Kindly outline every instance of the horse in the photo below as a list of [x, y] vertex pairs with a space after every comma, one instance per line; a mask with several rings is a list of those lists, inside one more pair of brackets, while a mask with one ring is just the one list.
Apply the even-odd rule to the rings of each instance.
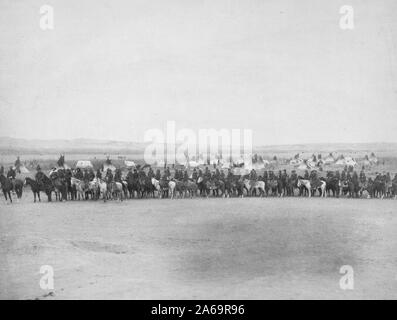
[[190, 180], [185, 181], [184, 184], [184, 189], [186, 193], [189, 193], [189, 197], [191, 198], [195, 195], [197, 194], [198, 187], [196, 183], [192, 180], [188, 179]]
[[41, 181], [38, 182], [41, 189], [47, 194], [48, 200], [50, 203], [52, 200], [52, 192], [56, 191], [55, 190], [54, 186], [50, 178], [43, 174]]
[[142, 198], [145, 196], [152, 195], [153, 198], [155, 189], [153, 185], [152, 184], [151, 179], [148, 177], [144, 176], [139, 178], [139, 182], [141, 197]]
[[392, 194], [394, 197], [394, 199], [397, 199], [397, 181], [393, 181], [392, 184]]
[[326, 182], [326, 191], [328, 196], [330, 196], [332, 192], [332, 195], [334, 197], [339, 197], [341, 189], [341, 184], [340, 180], [336, 177], [330, 177], [325, 180]]
[[162, 197], [168, 197], [169, 195], [169, 180], [165, 179], [166, 178], [161, 178], [159, 182], [162, 194]]
[[279, 186], [279, 182], [277, 178], [273, 178], [268, 180], [268, 184], [267, 184], [269, 188], [270, 194], [270, 195], [275, 196], [281, 196], [281, 193], [279, 193], [280, 189]]
[[68, 185], [66, 179], [58, 177], [52, 179], [52, 182], [54, 186], [55, 190], [56, 200], [62, 201], [66, 201], [67, 199], [68, 189]]
[[360, 193], [361, 188], [360, 188], [358, 180], [344, 180], [342, 183], [342, 193], [345, 195], [347, 195], [352, 198], [358, 198]]
[[13, 185], [11, 180], [3, 175], [0, 175], [0, 180], [1, 188], [2, 188], [6, 203], [8, 203], [8, 197], [10, 201], [11, 204], [12, 202], [11, 192], [13, 189]]
[[204, 182], [206, 195], [208, 198], [212, 190], [213, 194], [213, 196], [219, 196], [219, 191], [221, 191], [222, 196], [225, 197], [225, 183], [221, 180], [214, 181], [208, 180], [205, 183]]
[[286, 192], [287, 196], [294, 196], [294, 191], [296, 187], [297, 189], [297, 178], [295, 178], [289, 177], [286, 183]]
[[129, 195], [130, 199], [132, 199], [135, 195], [135, 191], [138, 196], [140, 192], [140, 188], [139, 179], [135, 178], [133, 175], [129, 174], [127, 176], [127, 188]]
[[17, 196], [17, 199], [21, 199], [22, 197], [23, 192], [23, 188], [24, 182], [20, 179], [14, 179], [13, 183], [13, 187], [15, 192]]
[[383, 199], [386, 194], [386, 182], [379, 179], [375, 179], [373, 185], [373, 196], [376, 197]]
[[98, 178], [94, 178], [89, 184], [89, 188], [90, 192], [92, 192], [94, 199], [100, 199], [101, 195], [103, 200], [105, 202], [106, 202], [108, 193], [107, 192], [107, 183], [102, 180]]
[[258, 191], [259, 191], [260, 196], [264, 196], [265, 194], [265, 182], [263, 181], [257, 181], [246, 179], [244, 179], [244, 183], [245, 187], [248, 191], [248, 195], [252, 196], [254, 190], [255, 192]]
[[153, 186], [157, 192], [158, 194], [158, 196], [161, 200], [162, 195], [162, 192], [159, 180], [156, 179], [152, 177], [151, 180], [151, 182]]
[[86, 198], [85, 195], [89, 190], [89, 184], [74, 177], [71, 177], [71, 186], [76, 188], [78, 201], [80, 198], [84, 199]]
[[173, 199], [175, 195], [176, 183], [176, 182], [172, 180], [168, 182], [168, 185], [169, 191], [171, 195], [171, 199]]
[[107, 183], [104, 181], [100, 179], [97, 179], [97, 181], [99, 189], [99, 196], [102, 195], [104, 203], [105, 201], [106, 203], [108, 193], [107, 190]]
[[206, 189], [205, 185], [206, 179], [205, 180], [203, 176], [199, 176], [201, 177], [198, 177], [197, 182], [198, 189], [200, 193], [201, 197], [203, 194], [204, 193], [206, 193]]
[[123, 190], [123, 186], [121, 182], [117, 182], [113, 181], [113, 182], [108, 183], [108, 194], [110, 194], [111, 198], [114, 199], [119, 199], [121, 202], [123, 199], [123, 195], [124, 191]]
[[301, 186], [304, 186], [308, 191], [308, 196], [311, 197], [312, 195], [312, 190], [314, 193], [316, 189], [320, 191], [320, 196], [322, 197], [326, 197], [326, 182], [322, 180], [320, 180], [320, 185], [317, 187], [313, 187], [313, 190], [312, 188], [310, 180], [302, 179], [298, 179], [298, 181], [297, 185], [300, 189]]
[[30, 185], [32, 191], [34, 196], [34, 202], [36, 202], [36, 196], [38, 197], [39, 201], [40, 202], [41, 202], [40, 193], [41, 191], [45, 192], [48, 198], [48, 201], [51, 202], [51, 192], [54, 191], [50, 187], [38, 182], [28, 177], [26, 177], [24, 183], [24, 185]]
[[94, 178], [93, 180], [88, 183], [88, 189], [90, 194], [91, 192], [91, 197], [96, 200], [98, 199], [100, 195], [99, 186], [99, 182], [97, 178]]
[[24, 185], [30, 185], [32, 191], [34, 195], [34, 202], [36, 202], [36, 194], [40, 202], [41, 202], [40, 195], [40, 191], [41, 191], [39, 186], [38, 183], [34, 180], [28, 177], [26, 177], [24, 183]]
[[234, 191], [236, 188], [236, 183], [231, 179], [226, 179], [225, 182], [225, 196], [230, 198], [234, 193]]

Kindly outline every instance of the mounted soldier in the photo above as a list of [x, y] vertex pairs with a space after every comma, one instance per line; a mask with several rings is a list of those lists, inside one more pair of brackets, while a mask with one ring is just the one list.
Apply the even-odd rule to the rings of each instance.
[[100, 170], [101, 169], [98, 169], [95, 176], [98, 180], [101, 180], [102, 178], [102, 174]]
[[117, 182], [122, 182], [122, 174], [120, 169], [116, 169], [114, 177], [114, 181]]
[[313, 170], [310, 174], [310, 182], [312, 189], [313, 191], [321, 185], [321, 182], [318, 176], [318, 174], [316, 170]]
[[17, 158], [14, 164], [14, 165], [16, 172], [20, 174], [21, 173], [20, 169], [21, 165], [20, 157], [18, 155]]
[[250, 177], [249, 175], [250, 180], [257, 181], [257, 174], [255, 170], [253, 168], [250, 173]]
[[87, 169], [84, 169], [83, 180], [84, 182], [88, 182], [90, 181], [89, 178], [89, 174]]
[[366, 184], [366, 176], [364, 170], [364, 169], [363, 167], [360, 173], [359, 178], [360, 182], [364, 184], [365, 182]]
[[84, 176], [83, 173], [80, 168], [77, 168], [75, 174], [75, 178], [79, 180], [83, 180]]
[[41, 168], [38, 164], [36, 168], [37, 174], [36, 172], [35, 178], [37, 183], [42, 184], [43, 178], [44, 178], [44, 174], [41, 170]]
[[167, 166], [165, 170], [165, 172], [164, 172], [167, 177], [168, 180], [171, 176], [170, 170], [168, 166]]
[[150, 166], [147, 176], [150, 180], [151, 179], [153, 178], [155, 174], [154, 173], [152, 168]]
[[189, 178], [187, 170], [185, 170], [183, 174], [183, 181], [186, 182], [190, 179]]
[[144, 179], [146, 178], [146, 174], [144, 170], [141, 168], [140, 167], [138, 174], [139, 179]]
[[208, 168], [207, 166], [205, 169], [204, 175], [203, 175], [205, 179], [210, 180], [211, 178], [211, 173]]
[[192, 177], [193, 181], [195, 181], [196, 182], [198, 178], [198, 173], [196, 169], [197, 168], [194, 168], [192, 173]]
[[291, 175], [291, 177], [290, 177], [292, 181], [296, 181], [298, 177], [298, 176], [295, 170], [292, 170]]
[[113, 182], [113, 175], [111, 170], [109, 169], [107, 169], [105, 179], [108, 184], [112, 182]]
[[220, 172], [218, 168], [217, 168], [214, 175], [215, 175], [216, 180], [219, 181], [220, 179]]
[[227, 178], [226, 176], [227, 181], [231, 182], [232, 180], [233, 182], [233, 174], [231, 169], [230, 168], [228, 169]]
[[16, 177], [16, 173], [14, 169], [12, 168], [14, 167], [10, 167], [8, 172], [7, 174], [7, 178], [9, 178], [11, 180], [15, 180]]
[[161, 178], [161, 174], [160, 169], [157, 169], [155, 175], [155, 179], [159, 181]]

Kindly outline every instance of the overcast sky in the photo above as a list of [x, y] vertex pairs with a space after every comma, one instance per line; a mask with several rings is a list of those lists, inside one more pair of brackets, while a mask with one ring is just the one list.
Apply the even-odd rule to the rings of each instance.
[[[291, 1], [269, 0], [124, 0], [47, 1], [25, 0], [0, 0], [0, 136], [51, 139], [91, 138], [142, 141], [146, 129], [164, 127], [167, 120], [175, 120], [178, 128], [252, 129], [255, 145], [320, 142], [397, 142], [397, 0], [357, 1], [301, 0]], [[54, 6], [54, 30], [42, 31], [39, 26], [39, 9], [44, 3]], [[346, 3], [354, 8], [354, 30], [342, 30], [339, 26], [339, 8]]]

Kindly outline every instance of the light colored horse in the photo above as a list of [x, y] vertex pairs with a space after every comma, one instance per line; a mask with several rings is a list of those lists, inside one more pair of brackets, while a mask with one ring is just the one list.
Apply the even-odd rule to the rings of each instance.
[[106, 182], [100, 179], [96, 178], [94, 178], [91, 182], [96, 188], [97, 192], [99, 189], [99, 198], [102, 196], [104, 202], [106, 202], [108, 194], [107, 190], [107, 186]]
[[89, 184], [85, 183], [85, 182], [73, 177], [71, 177], [71, 186], [75, 186], [78, 196], [79, 201], [81, 199], [79, 198], [85, 199], [85, 192], [89, 191]]
[[175, 195], [176, 183], [176, 182], [172, 180], [168, 182], [169, 190], [170, 195], [171, 193], [171, 199], [173, 199]]
[[156, 179], [152, 177], [151, 180], [152, 185], [153, 185], [156, 190], [158, 194], [159, 199], [160, 198], [162, 197], [162, 193], [160, 184], [159, 180]]
[[108, 184], [108, 193], [111, 199], [119, 199], [121, 202], [123, 199], [123, 184], [119, 182], [112, 182]]
[[309, 197], [311, 197], [311, 191], [314, 190], [319, 190], [321, 193], [321, 197], [326, 197], [326, 182], [321, 180], [320, 179], [321, 184], [320, 186], [314, 189], [312, 189], [311, 185], [310, 180], [302, 179], [298, 179], [298, 181], [297, 185], [300, 189], [301, 186], [304, 186], [308, 191]]
[[265, 182], [263, 181], [253, 181], [248, 179], [244, 179], [244, 185], [247, 190], [249, 195], [252, 195], [253, 190], [255, 190], [257, 193], [259, 190], [259, 194], [262, 196], [266, 195], [265, 194]]

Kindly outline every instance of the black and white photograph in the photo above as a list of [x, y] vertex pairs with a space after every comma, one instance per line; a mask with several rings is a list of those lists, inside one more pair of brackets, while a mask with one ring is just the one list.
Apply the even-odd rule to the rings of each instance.
[[[145, 311], [148, 316], [242, 316], [249, 311], [249, 300], [396, 300], [397, 288], [397, 1], [391, 0], [0, 0], [0, 300], [155, 300]], [[182, 301], [197, 301], [192, 308]]]

